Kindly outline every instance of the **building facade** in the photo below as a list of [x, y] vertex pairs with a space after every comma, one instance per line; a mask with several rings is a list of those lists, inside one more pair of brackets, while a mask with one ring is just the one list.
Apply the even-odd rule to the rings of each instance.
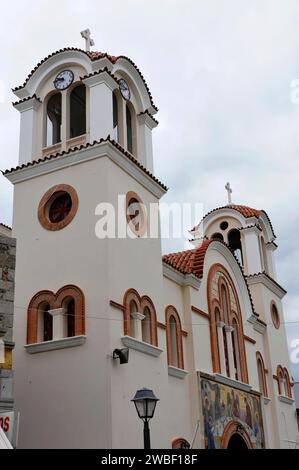
[[[191, 231], [194, 247], [187, 251], [161, 256], [161, 238], [148, 236], [153, 222], [148, 216], [151, 207], [156, 207], [167, 189], [153, 174], [152, 130], [158, 125], [154, 115], [158, 112], [143, 75], [130, 58], [68, 48], [52, 54], [39, 63], [22, 85], [14, 90], [19, 100], [14, 105], [21, 115], [19, 166], [4, 173], [14, 185], [13, 235], [17, 240], [14, 341], [15, 407], [20, 413], [19, 448], [142, 448], [142, 430], [131, 400], [137, 390], [144, 386], [154, 390], [160, 400], [152, 423], [152, 447], [167, 448], [191, 445], [195, 448], [283, 448], [292, 446], [298, 434], [281, 302], [286, 291], [277, 283], [274, 262], [275, 236], [267, 213], [244, 206], [229, 205], [212, 211]], [[129, 348], [129, 363], [121, 364], [112, 355], [115, 348]], [[112, 207], [118, 213], [111, 226], [108, 216]]]

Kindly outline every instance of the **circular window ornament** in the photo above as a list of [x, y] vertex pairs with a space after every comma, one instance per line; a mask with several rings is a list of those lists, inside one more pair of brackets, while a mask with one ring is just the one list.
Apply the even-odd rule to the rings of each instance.
[[69, 224], [76, 214], [78, 207], [78, 197], [74, 188], [68, 185], [61, 184], [53, 187], [48, 190], [40, 201], [38, 209], [38, 220], [45, 229], [53, 231], [60, 230]]
[[131, 191], [127, 193], [126, 198], [126, 219], [132, 233], [139, 237], [143, 236], [147, 230], [147, 218], [146, 207], [141, 199], [136, 193]]
[[273, 324], [276, 329], [279, 329], [280, 325], [280, 318], [278, 310], [274, 302], [271, 305], [271, 316]]
[[228, 222], [226, 221], [224, 221], [220, 223], [220, 229], [224, 231], [225, 230], [228, 228]]

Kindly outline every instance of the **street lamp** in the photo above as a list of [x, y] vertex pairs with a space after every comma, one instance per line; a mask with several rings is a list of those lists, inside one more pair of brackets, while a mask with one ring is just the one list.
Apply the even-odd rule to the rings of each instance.
[[143, 389], [138, 390], [132, 400], [130, 400], [134, 402], [139, 418], [143, 420], [144, 424], [144, 449], [150, 449], [150, 438], [149, 421], [153, 416], [155, 411], [156, 405], [159, 400], [154, 394], [152, 390], [145, 388], [141, 388]]

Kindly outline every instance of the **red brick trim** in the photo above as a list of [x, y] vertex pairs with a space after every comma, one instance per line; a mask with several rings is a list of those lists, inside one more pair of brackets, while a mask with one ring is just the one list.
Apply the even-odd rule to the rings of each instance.
[[116, 302], [112, 300], [110, 300], [110, 306], [111, 306], [122, 311], [126, 310], [125, 309], [125, 307], [123, 305]]
[[270, 305], [270, 309], [272, 322], [275, 328], [278, 329], [280, 328], [280, 316], [276, 303], [272, 300]]
[[167, 353], [168, 365], [172, 366], [174, 363], [172, 356], [171, 345], [171, 340], [170, 323], [169, 321], [172, 316], [175, 320], [176, 328], [177, 352], [178, 360], [178, 368], [184, 369], [183, 345], [182, 337], [183, 337], [181, 322], [179, 315], [175, 307], [171, 305], [168, 305], [165, 310], [166, 335], [167, 345]]
[[158, 321], [157, 323], [157, 327], [162, 328], [160, 329], [166, 330], [166, 325]]
[[256, 340], [255, 340], [252, 338], [246, 335], [244, 335], [244, 340], [251, 343], [252, 344], [256, 344]]
[[69, 297], [73, 298], [75, 302], [75, 335], [77, 336], [85, 334], [85, 304], [84, 295], [81, 289], [74, 285], [68, 285], [58, 290], [56, 294], [51, 291], [46, 290], [38, 292], [31, 300], [28, 307], [27, 318], [27, 344], [38, 343], [38, 310], [43, 303], [48, 303], [51, 309], [61, 308], [65, 300]]
[[[229, 295], [228, 282], [233, 292], [237, 307], [236, 318], [237, 319], [239, 348], [240, 359], [241, 379], [244, 383], [248, 383], [248, 374], [244, 335], [242, 315], [239, 300], [235, 286], [228, 271], [221, 264], [217, 263], [210, 267], [207, 282], [207, 295], [210, 318], [210, 331], [211, 349], [213, 369], [214, 372], [220, 372], [220, 361], [218, 348], [217, 330], [215, 316], [215, 303], [210, 294], [210, 287], [214, 276], [217, 271], [224, 275], [218, 280], [218, 287], [219, 289], [223, 283], [226, 290], [228, 313], [228, 318], [229, 324], [232, 324], [233, 316]], [[220, 305], [221, 316], [223, 317], [223, 306]], [[219, 297], [221, 300], [220, 291], [219, 293]]]
[[208, 313], [204, 312], [198, 308], [194, 306], [191, 306], [191, 308], [192, 312], [193, 312], [204, 317], [208, 319], [210, 319], [210, 315]]
[[[49, 189], [44, 195], [41, 200], [38, 207], [38, 218], [41, 225], [46, 229], [51, 231], [55, 231], [60, 230], [68, 225], [72, 221], [76, 214], [78, 209], [78, 198], [76, 190], [72, 186], [64, 184], [58, 184]], [[65, 219], [59, 222], [54, 223], [49, 220], [48, 214], [49, 206], [54, 199], [56, 194], [61, 192], [66, 192], [71, 197], [72, 205], [71, 209]]]
[[123, 302], [124, 325], [124, 335], [131, 336], [130, 325], [130, 314], [131, 316], [130, 307], [131, 301], [134, 301], [136, 303], [138, 311], [142, 313], [146, 307], [150, 310], [150, 330], [151, 344], [158, 347], [157, 328], [157, 317], [155, 308], [154, 304], [149, 296], [145, 295], [141, 297], [138, 292], [134, 289], [130, 289], [125, 292]]
[[174, 438], [172, 441], [172, 449], [186, 449], [190, 448], [190, 444], [186, 439], [182, 438]]
[[258, 363], [260, 362], [262, 369], [262, 374], [263, 390], [259, 390], [262, 392], [264, 391], [264, 396], [268, 397], [268, 391], [266, 375], [266, 370], [263, 358], [260, 352], [257, 351], [256, 354], [257, 363], [257, 367], [258, 367]]
[[[277, 367], [276, 378], [278, 385], [278, 392], [280, 395], [284, 395], [284, 392], [281, 388], [280, 378], [286, 381], [287, 389], [287, 396], [290, 398], [292, 398], [292, 382], [291, 384], [289, 373], [286, 367], [283, 367], [283, 366], [279, 364]], [[275, 379], [274, 375], [273, 376]]]
[[229, 441], [233, 434], [239, 434], [244, 440], [248, 448], [249, 449], [253, 449], [253, 445], [252, 444], [249, 436], [243, 427], [244, 426], [241, 426], [239, 422], [235, 421], [230, 421], [226, 426], [223, 432], [220, 444], [220, 448], [223, 449], [227, 449], [229, 442]]
[[[125, 205], [125, 211], [127, 223], [129, 225], [130, 229], [136, 236], [141, 237], [146, 234], [147, 230], [147, 212], [146, 207], [139, 195], [136, 192], [130, 191], [126, 194]], [[137, 231], [136, 228], [132, 222], [132, 221], [128, 212], [129, 204], [132, 199], [136, 200], [139, 204], [141, 213], [141, 222], [138, 229]]]

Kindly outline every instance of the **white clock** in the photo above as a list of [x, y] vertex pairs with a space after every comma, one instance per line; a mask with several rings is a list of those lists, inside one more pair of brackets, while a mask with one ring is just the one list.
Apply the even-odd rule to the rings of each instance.
[[119, 82], [119, 89], [122, 96], [126, 101], [130, 99], [130, 90], [128, 85], [124, 79], [120, 79]]
[[64, 90], [69, 87], [72, 83], [74, 79], [74, 73], [70, 70], [64, 70], [57, 75], [54, 81], [54, 85], [57, 90]]

